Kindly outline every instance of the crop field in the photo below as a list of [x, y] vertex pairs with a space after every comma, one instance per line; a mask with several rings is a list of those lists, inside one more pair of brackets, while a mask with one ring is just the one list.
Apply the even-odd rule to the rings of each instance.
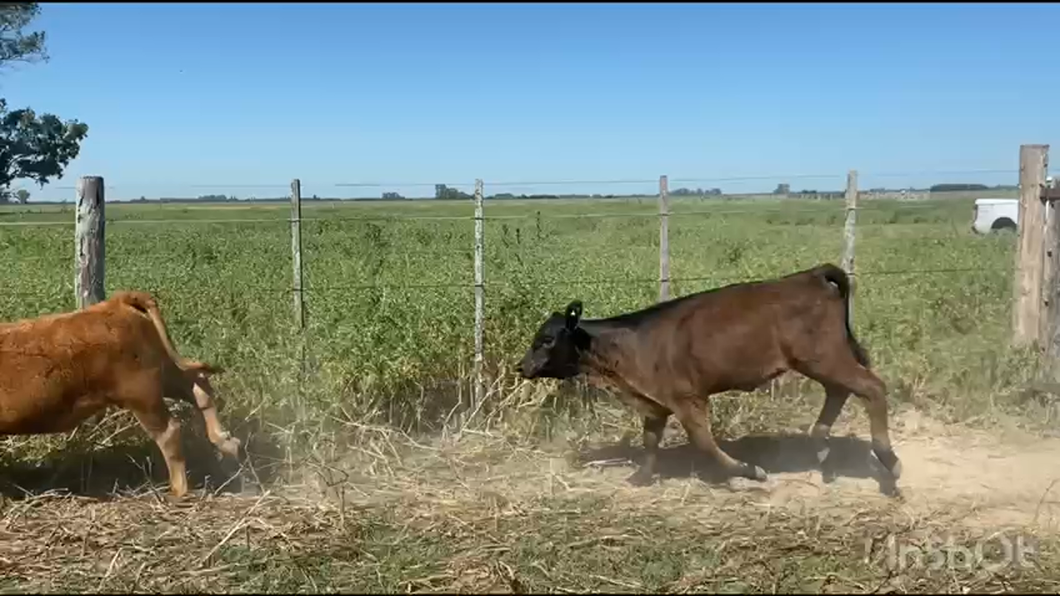
[[[625, 482], [639, 456], [640, 420], [605, 394], [574, 384], [521, 382], [513, 371], [541, 320], [578, 298], [590, 319], [646, 306], [658, 299], [658, 220], [654, 198], [485, 202], [485, 359], [490, 391], [481, 409], [459, 437], [445, 424], [468, 391], [474, 344], [473, 227], [471, 202], [305, 202], [302, 227], [306, 317], [304, 337], [294, 326], [288, 205], [107, 205], [106, 288], [155, 292], [178, 351], [228, 369], [214, 381], [223, 401], [222, 421], [247, 447], [239, 463], [217, 462], [192, 409], [172, 404], [183, 420], [194, 496], [179, 505], [162, 500], [166, 466], [130, 414], [115, 411], [65, 436], [5, 438], [0, 471], [0, 590], [329, 591], [900, 591], [1056, 590], [1060, 582], [1060, 508], [1053, 485], [1060, 460], [1056, 403], [1026, 388], [1035, 370], [1032, 355], [1009, 348], [1015, 234], [976, 235], [970, 230], [973, 196], [947, 196], [924, 201], [863, 201], [858, 213], [853, 328], [888, 388], [895, 448], [904, 465], [901, 501], [880, 496], [867, 464], [867, 416], [851, 399], [833, 432], [849, 455], [843, 478], [823, 485], [803, 436], [824, 400], [821, 387], [794, 375], [756, 393], [716, 396], [713, 427], [724, 448], [766, 468], [770, 481], [713, 483], [698, 478], [705, 466], [674, 421], [666, 434], [661, 483], [636, 489]], [[671, 294], [677, 296], [735, 282], [782, 275], [842, 257], [844, 210], [842, 201], [671, 199]], [[0, 321], [73, 309], [73, 208], [31, 205], [0, 210]], [[973, 549], [985, 543], [987, 562], [933, 566], [887, 559], [887, 545], [919, 545], [933, 536]], [[1024, 565], [995, 566], [999, 533], [1035, 544]]]

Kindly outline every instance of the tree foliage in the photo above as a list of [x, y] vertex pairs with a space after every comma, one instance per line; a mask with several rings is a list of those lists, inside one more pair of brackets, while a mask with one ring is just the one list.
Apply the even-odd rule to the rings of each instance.
[[[27, 179], [35, 181], [42, 187], [51, 179], [61, 177], [66, 166], [78, 156], [81, 143], [87, 135], [88, 126], [76, 120], [63, 121], [55, 115], [46, 113], [37, 115], [30, 107], [9, 111], [6, 100], [0, 98], [0, 188], [7, 189], [15, 179]], [[44, 44], [45, 36], [43, 32], [24, 33], [23, 29], [40, 13], [38, 3], [0, 3], [0, 67], [16, 62], [31, 62], [48, 59]]]
[[27, 34], [22, 31], [40, 12], [40, 4], [33, 2], [21, 3], [0, 3], [0, 66], [16, 62], [25, 62], [48, 61], [45, 45], [45, 33], [40, 31]]
[[15, 179], [27, 179], [35, 181], [42, 187], [52, 178], [61, 177], [65, 168], [79, 153], [81, 141], [87, 136], [88, 126], [75, 120], [64, 122], [51, 113], [38, 116], [30, 108], [8, 111], [6, 100], [0, 99], [0, 187], [6, 187]]

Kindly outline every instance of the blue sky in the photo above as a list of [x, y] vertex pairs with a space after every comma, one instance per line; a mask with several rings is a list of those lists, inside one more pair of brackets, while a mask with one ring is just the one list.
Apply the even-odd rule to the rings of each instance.
[[[719, 187], [727, 191], [769, 190], [783, 180], [797, 188], [840, 188], [847, 169], [858, 168], [862, 187], [957, 181], [1016, 183], [1019, 144], [1041, 142], [1060, 147], [1060, 49], [1047, 24], [1060, 20], [1060, 6], [1046, 4], [734, 5], [616, 5], [124, 4], [45, 4], [31, 30], [46, 30], [51, 61], [6, 72], [0, 79], [0, 92], [13, 108], [26, 106], [89, 123], [89, 136], [64, 178], [45, 187], [27, 186], [38, 200], [68, 198], [78, 175], [103, 174], [111, 198], [194, 196], [215, 192], [240, 196], [280, 196], [292, 177], [301, 178], [306, 195], [433, 194], [433, 188], [404, 186], [397, 183], [447, 183], [469, 189], [475, 178], [487, 180], [487, 192], [650, 191], [654, 185], [498, 185], [502, 182], [653, 179], [667, 173], [672, 186]], [[336, 183], [396, 183], [385, 188], [348, 189]], [[1005, 173], [959, 174], [946, 172], [1000, 169]], [[1028, 23], [1042, 26], [1039, 35], [1025, 34]]]

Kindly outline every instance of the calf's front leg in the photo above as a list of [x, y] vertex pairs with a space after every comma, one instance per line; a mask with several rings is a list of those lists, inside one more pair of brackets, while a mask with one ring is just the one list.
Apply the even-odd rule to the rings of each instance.
[[658, 450], [665, 428], [669, 414], [665, 414], [661, 416], [645, 416], [643, 420], [643, 444], [645, 451], [644, 459], [640, 467], [628, 480], [633, 486], [647, 486], [653, 484], [654, 476], [657, 466]]
[[681, 400], [673, 412], [681, 423], [692, 442], [702, 451], [709, 455], [722, 469], [729, 477], [742, 477], [762, 482], [769, 478], [761, 467], [734, 459], [720, 448], [715, 441], [711, 429], [711, 409], [708, 397], [703, 399], [695, 398]]

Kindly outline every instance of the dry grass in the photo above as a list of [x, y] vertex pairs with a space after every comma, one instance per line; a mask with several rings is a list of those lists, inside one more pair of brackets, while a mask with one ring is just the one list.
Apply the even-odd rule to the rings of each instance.
[[[227, 494], [217, 489], [201, 490], [182, 503], [172, 503], [149, 487], [109, 499], [44, 494], [6, 501], [0, 519], [0, 589], [5, 591], [316, 592], [579, 592], [583, 591], [748, 592], [927, 592], [1055, 591], [1060, 583], [1060, 533], [1029, 522], [985, 526], [968, 523], [982, 502], [930, 501], [924, 486], [911, 486], [904, 500], [895, 501], [873, 493], [871, 480], [843, 479], [834, 486], [821, 486], [813, 470], [771, 471], [771, 481], [764, 487], [740, 480], [716, 484], [679, 471], [692, 453], [682, 446], [667, 448], [660, 463], [674, 470], [655, 487], [633, 488], [623, 481], [631, 470], [620, 447], [587, 445], [567, 450], [559, 440], [534, 443], [518, 437], [515, 428], [484, 421], [461, 436], [413, 437], [386, 427], [351, 427], [350, 448], [312, 454], [287, 475], [258, 494]], [[947, 537], [968, 548], [999, 532], [1022, 537], [1036, 548], [1027, 568], [930, 569], [926, 566], [899, 568], [887, 555], [887, 538], [901, 545], [921, 545], [930, 537]], [[917, 436], [934, 443], [947, 439], [906, 416], [896, 423], [899, 454], [911, 453]], [[628, 434], [634, 427], [620, 423], [621, 411], [606, 409], [617, 434]], [[841, 439], [833, 449], [857, 449], [857, 439]], [[1055, 497], [1035, 493], [1033, 500], [1055, 506]], [[859, 427], [860, 411], [843, 416]], [[965, 437], [966, 431], [950, 429], [952, 437]], [[936, 477], [943, 492], [950, 480]], [[922, 464], [907, 455], [907, 467]], [[999, 555], [987, 550], [988, 563]]]
[[[772, 477], [764, 486], [740, 480], [719, 483], [674, 423], [664, 442], [659, 486], [635, 488], [625, 482], [638, 455], [639, 420], [609, 399], [596, 401], [573, 384], [496, 382], [488, 396], [491, 407], [474, 418], [462, 434], [416, 435], [344, 419], [340, 431], [305, 431], [300, 449], [276, 450], [271, 441], [254, 438], [290, 430], [232, 425], [249, 450], [238, 471], [219, 468], [193, 411], [180, 407], [195, 496], [179, 504], [164, 499], [165, 469], [158, 452], [125, 412], [112, 412], [97, 425], [85, 424], [61, 444], [53, 438], [11, 438], [14, 458], [2, 465], [9, 498], [0, 512], [0, 591], [312, 592], [563, 592], [568, 591], [881, 592], [1055, 591], [1060, 583], [1060, 508], [1050, 479], [1060, 447], [1012, 427], [1003, 446], [992, 435], [934, 421], [910, 403], [896, 405], [893, 425], [896, 447], [906, 466], [905, 500], [896, 502], [879, 495], [867, 460], [865, 413], [852, 401], [837, 423], [835, 446], [844, 479], [822, 486], [803, 431], [820, 409], [821, 391], [795, 382], [755, 395], [717, 396], [715, 428], [726, 451], [763, 466]], [[1028, 568], [985, 569], [900, 568], [888, 554], [888, 539], [905, 546], [944, 536], [968, 548], [998, 532], [1032, 540], [1037, 549]], [[27, 444], [46, 446], [26, 468]], [[60, 486], [81, 497], [37, 489]], [[1023, 470], [1021, 476], [997, 474], [1001, 470]]]

